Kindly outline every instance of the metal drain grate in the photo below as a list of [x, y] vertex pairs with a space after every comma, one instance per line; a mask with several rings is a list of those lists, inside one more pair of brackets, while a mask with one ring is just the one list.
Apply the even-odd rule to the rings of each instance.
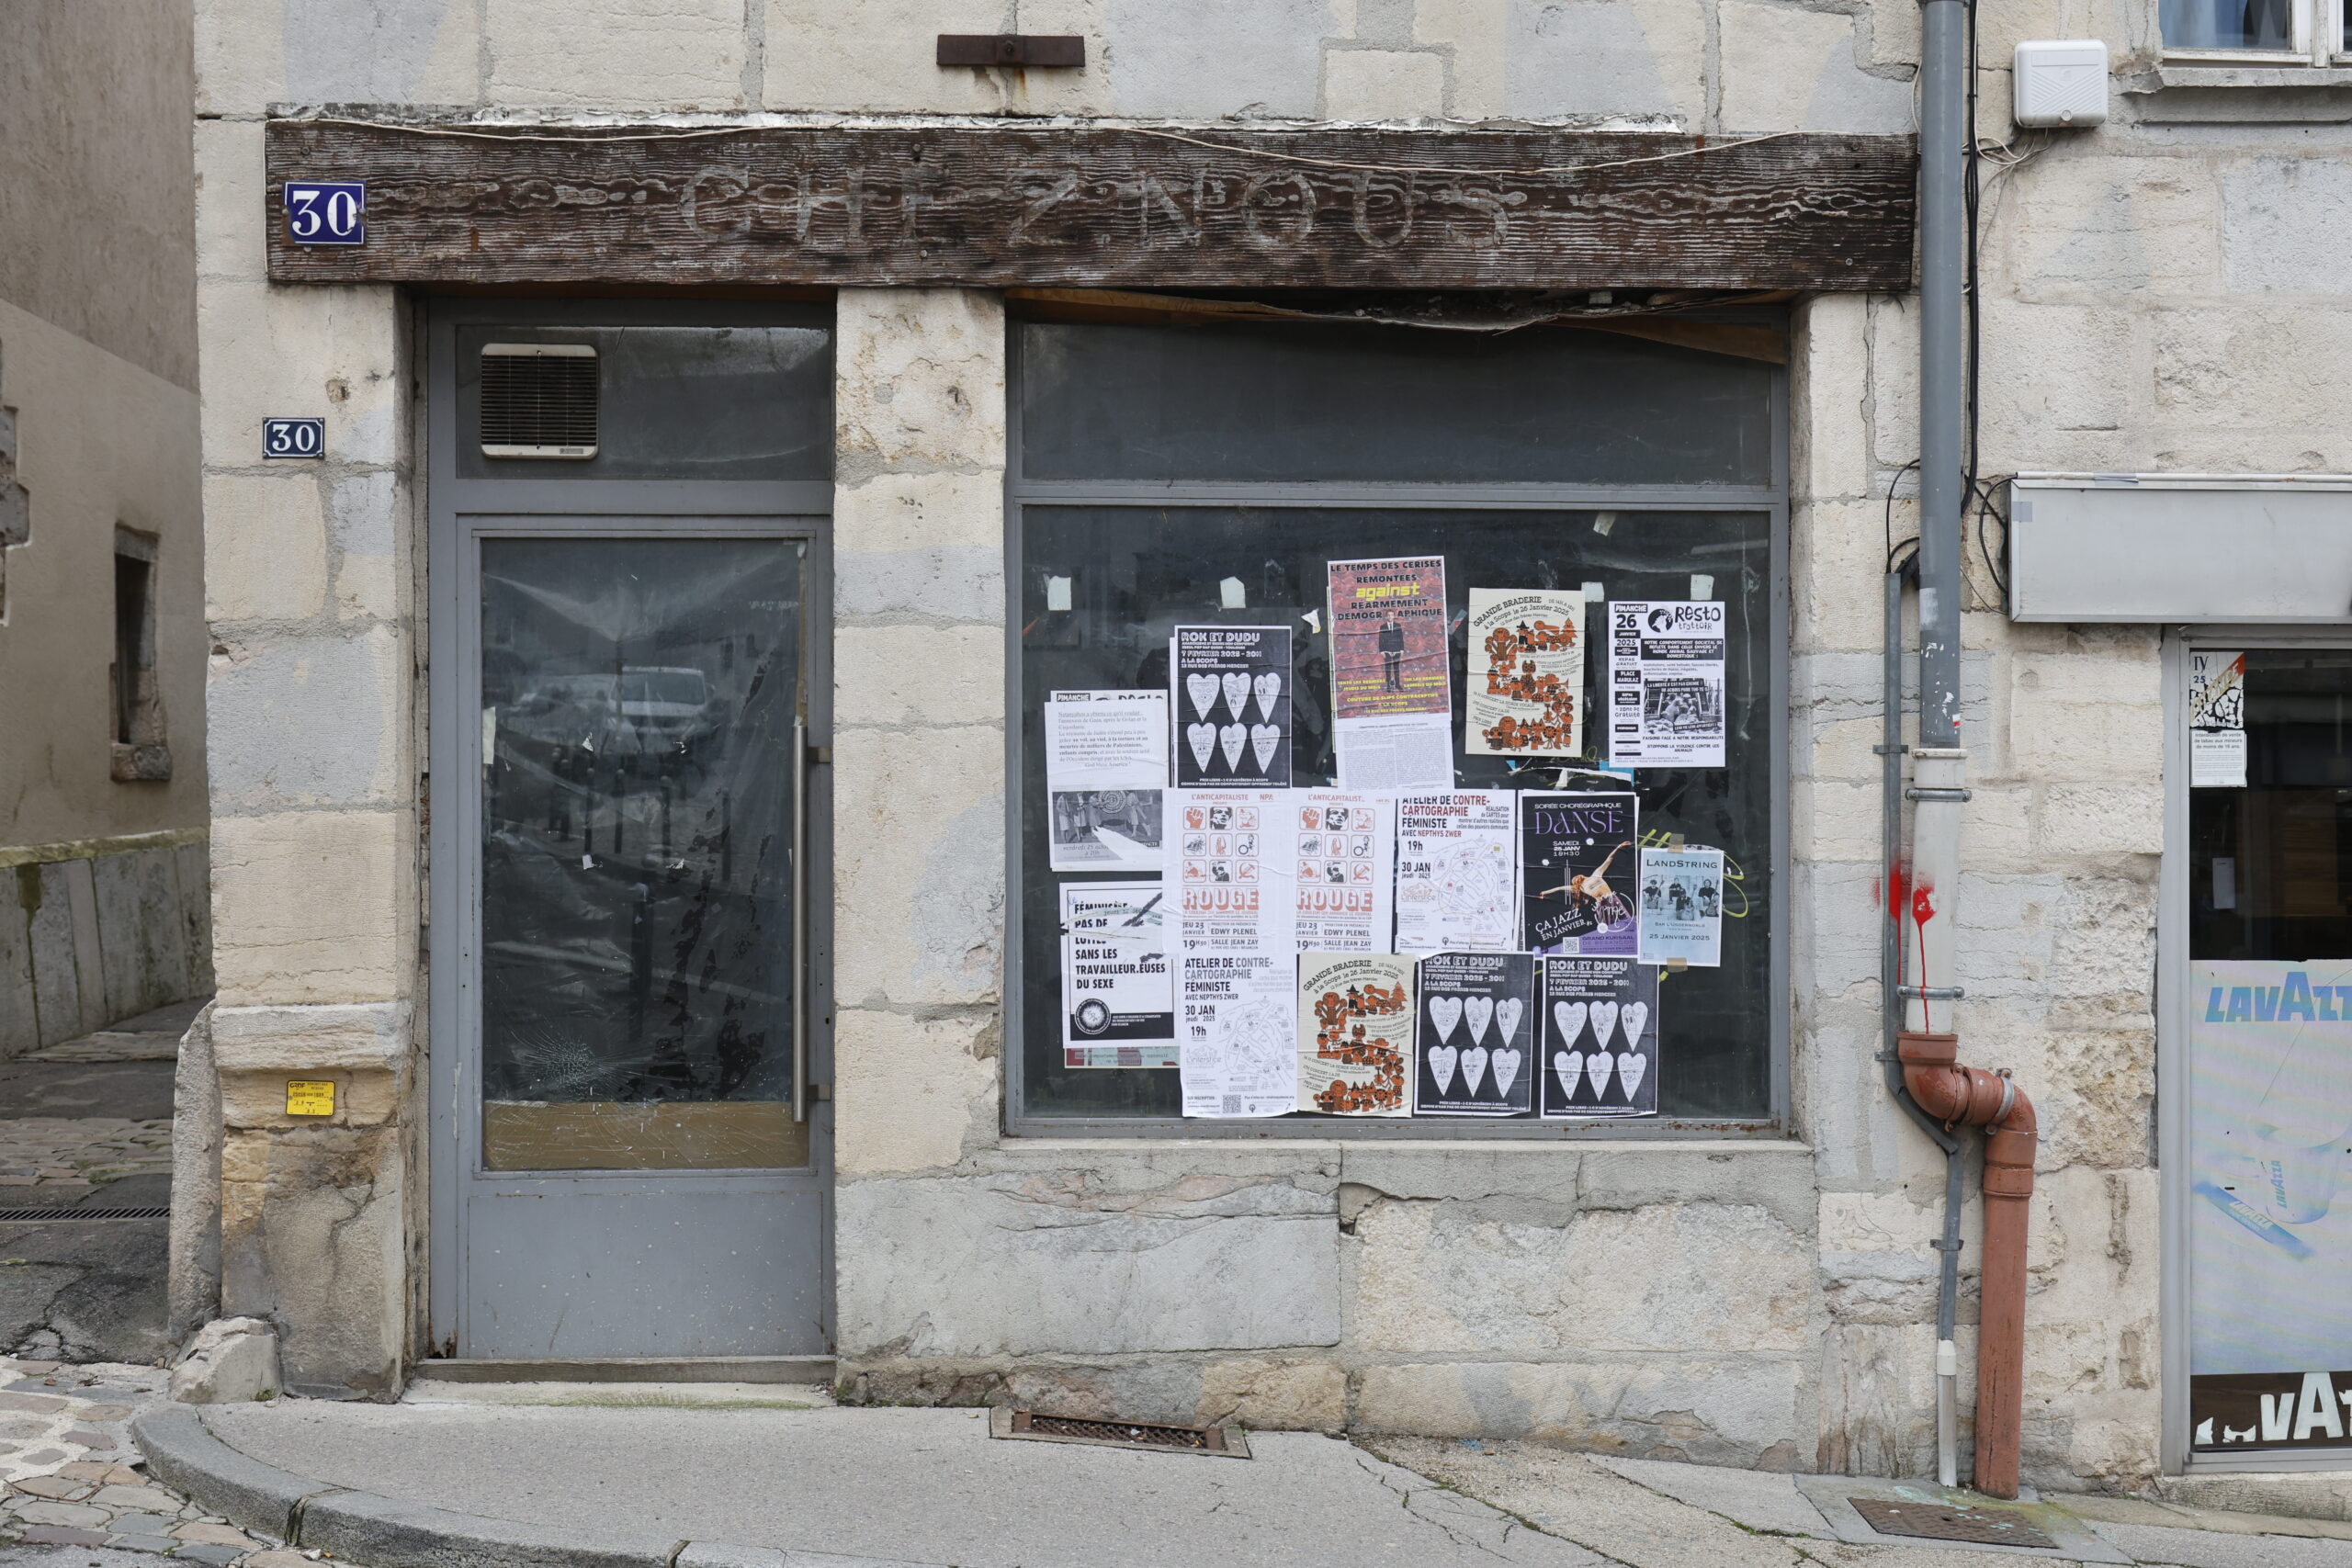
[[0, 1210], [0, 1224], [50, 1223], [59, 1221], [121, 1221], [167, 1219], [171, 1212], [167, 1206], [80, 1209], [62, 1208], [23, 1208]]
[[1250, 1458], [1246, 1437], [1239, 1428], [1128, 1422], [1057, 1416], [1028, 1411], [998, 1409], [991, 1411], [990, 1434], [993, 1438], [1023, 1439], [1227, 1457]]
[[2018, 1514], [1931, 1503], [1896, 1502], [1858, 1497], [1848, 1501], [1877, 1533], [1953, 1541], [2049, 1550], [2055, 1550], [2058, 1543]]

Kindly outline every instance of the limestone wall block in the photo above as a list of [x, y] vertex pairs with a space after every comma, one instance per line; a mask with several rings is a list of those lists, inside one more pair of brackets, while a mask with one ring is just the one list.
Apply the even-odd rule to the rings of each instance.
[[1373, 121], [1441, 117], [1444, 108], [1444, 60], [1435, 53], [1378, 50], [1329, 50], [1324, 54], [1323, 118], [1342, 121]]
[[1800, 723], [1801, 742], [1792, 758], [1792, 773], [1795, 777], [1871, 782], [1875, 786], [1878, 758], [1872, 749], [1882, 742], [1883, 728], [1875, 716], [1827, 721], [1807, 718]]
[[937, 1168], [956, 1165], [976, 1134], [985, 1137], [995, 1129], [1002, 1023], [994, 1016], [926, 1020], [893, 1013], [845, 1008], [836, 1013], [834, 1041], [835, 1161], [842, 1177]]
[[327, 544], [322, 501], [314, 473], [301, 471], [288, 474], [211, 474], [204, 481], [207, 617], [215, 626], [243, 622], [298, 622], [312, 619], [323, 610], [327, 594]]
[[1790, 368], [1791, 436], [1791, 493], [1818, 498], [1864, 496], [1871, 491], [1869, 457], [1869, 299], [1857, 294], [1813, 295], [1797, 308], [1792, 337]]
[[233, 279], [205, 279], [198, 287], [198, 305], [207, 468], [261, 468], [262, 419], [295, 409], [323, 412], [330, 464], [396, 465], [405, 458], [399, 434], [407, 393], [399, 373], [401, 308], [393, 287], [280, 287]]
[[[2141, 313], [2128, 304], [2112, 300], [2100, 305], [1988, 304], [1983, 321], [1983, 436], [1988, 444], [2008, 443], [2024, 451], [2045, 449], [2052, 432], [2079, 432], [2112, 444], [2125, 441], [2144, 412], [2150, 358], [2149, 331]], [[2052, 366], [2064, 366], [2064, 375], [2049, 374]]]
[[[905, 113], [987, 114], [1008, 110], [1008, 79], [1020, 73], [937, 66], [931, 40], [939, 33], [992, 34], [1011, 31], [1074, 30], [1015, 25], [1012, 0], [875, 0], [851, 7], [817, 0], [765, 0], [763, 106], [781, 110], [872, 110]], [[1090, 57], [1085, 75], [1100, 73], [1101, 60]], [[1038, 72], [1038, 77], [1061, 77], [1071, 73]], [[1102, 47], [1099, 32], [1089, 45], [1098, 54]]]
[[2210, 256], [2211, 234], [2220, 233], [2224, 288], [2232, 293], [2290, 293], [2340, 299], [2352, 290], [2341, 266], [2328, 265], [2332, 256], [2340, 256], [2348, 234], [2346, 214], [2352, 200], [2352, 175], [2334, 158], [2272, 156], [2251, 159], [2230, 167], [2222, 180], [2220, 221], [2205, 232], [2207, 243], [2198, 250]]
[[1881, 931], [1884, 917], [1880, 869], [1874, 858], [1869, 864], [1830, 863], [1792, 865], [1784, 908], [1804, 912], [1804, 924], [1792, 928], [1798, 946], [1792, 964], [1792, 989], [1802, 998], [1837, 997], [1866, 982], [1875, 988], [1880, 968]]
[[[199, 119], [194, 126], [197, 266], [200, 275], [256, 281], [266, 277], [266, 175], [263, 125], [257, 120]], [[198, 29], [200, 39], [211, 24], [205, 19], [226, 6], [199, 7]]]
[[414, 882], [416, 819], [410, 810], [294, 812], [215, 818], [211, 837], [216, 974], [222, 1006], [393, 1000], [410, 994], [416, 950]]
[[406, 1065], [412, 1043], [410, 1008], [404, 1000], [358, 1004], [293, 1006], [216, 1006], [210, 1014], [215, 1064], [220, 1071], [277, 1072], [295, 1077], [332, 1071], [393, 1072]]
[[1796, 858], [1812, 861], [1877, 862], [1882, 852], [1881, 827], [1882, 796], [1875, 781], [1799, 779], [1791, 781], [1791, 852]]
[[1212, 1361], [1203, 1369], [1194, 1420], [1201, 1425], [1237, 1422], [1256, 1429], [1340, 1431], [1348, 1422], [1347, 1377], [1342, 1367], [1329, 1360], [1286, 1360], [1229, 1359]]
[[1004, 613], [1004, 502], [1001, 477], [992, 472], [883, 474], [837, 489], [835, 502], [834, 608], [840, 620], [888, 615], [969, 621], [1002, 627]]
[[2070, 886], [2066, 875], [2053, 873], [2028, 874], [1977, 873], [1964, 869], [1956, 899], [1945, 889], [1932, 890], [1939, 915], [1957, 920], [1956, 976], [1972, 999], [2043, 997], [2053, 984], [2055, 912], [2064, 906]]
[[413, 590], [409, 563], [400, 548], [409, 495], [399, 476], [389, 471], [338, 475], [328, 483], [328, 525], [333, 549], [334, 609], [343, 622], [391, 621], [407, 613]]
[[1664, 118], [1695, 129], [1705, 126], [1708, 112], [1706, 16], [1701, 9], [1666, 0], [1611, 0], [1600, 5], [1539, 0], [1510, 6], [1508, 23], [1494, 28], [1504, 56], [1505, 112], [1516, 117], [1555, 119], [1581, 116]]
[[1811, 11], [1762, 0], [1724, 0], [1718, 7], [1722, 62], [1721, 119], [1724, 130], [1743, 135], [1793, 130], [1886, 133], [1909, 129], [1912, 108], [1910, 83], [1869, 74], [1860, 70], [1856, 19], [1843, 13]]
[[[2259, 306], [2165, 310], [2154, 314], [2154, 410], [2167, 437], [2199, 434], [2230, 441], [2256, 440], [2254, 451], [2309, 452], [2310, 457], [2285, 465], [2290, 468], [2312, 468], [2352, 458], [2337, 412], [2352, 402], [2352, 369], [2344, 357], [2352, 351], [2352, 310], [2317, 310], [2266, 301]], [[2246, 455], [2229, 465], [2244, 471]]]
[[1989, 872], [2029, 873], [2041, 863], [2042, 851], [2036, 839], [2037, 807], [2033, 792], [2029, 787], [1974, 784], [1973, 799], [1963, 807], [1961, 818], [1961, 864]]
[[[1657, 1350], [1674, 1352], [1792, 1349], [1801, 1342], [1811, 1304], [1811, 1281], [1798, 1237], [1758, 1206], [1677, 1205], [1581, 1213], [1565, 1227], [1482, 1219], [1464, 1204], [1385, 1201], [1370, 1207], [1356, 1222], [1349, 1342], [1366, 1350], [1410, 1354]], [[1704, 1283], [1711, 1277], [1738, 1278], [1743, 1287], [1729, 1295]]]
[[835, 993], [840, 1005], [930, 1006], [992, 1003], [999, 998], [1005, 891], [1002, 731], [989, 725], [918, 731], [840, 731], [834, 745]]
[[[1870, 437], [1873, 468], [1869, 492], [1883, 498], [1904, 465], [1920, 457], [1917, 410], [1919, 339], [1917, 299], [1910, 295], [1870, 295], [1867, 329], [1870, 347]], [[1917, 533], [1916, 514], [1909, 528], [1900, 526], [1904, 510], [1897, 504], [1897, 539]], [[1899, 493], [1916, 495], [1916, 475], [1903, 475]]]
[[1103, 51], [1113, 108], [1119, 114], [1205, 118], [1227, 116], [1312, 118], [1317, 110], [1323, 39], [1338, 30], [1331, 0], [1198, 0], [1175, 7], [1148, 0], [1109, 0], [1109, 34]]
[[2105, 875], [2079, 873], [2068, 878], [2052, 909], [2049, 995], [2125, 998], [2144, 1007], [2154, 972], [2157, 888], [2154, 863], [2147, 863], [2139, 876]]
[[1422, 1200], [1506, 1200], [1550, 1208], [1562, 1223], [1574, 1212], [1586, 1153], [1574, 1147], [1533, 1144], [1486, 1146], [1464, 1143], [1440, 1148], [1415, 1148], [1367, 1141], [1344, 1145], [1338, 1159], [1342, 1180], [1359, 1189], [1367, 1201], [1379, 1197]]
[[1508, 84], [1514, 24], [1522, 25], [1523, 10], [1508, 0], [1418, 0], [1411, 11], [1409, 39], [1415, 45], [1446, 51], [1450, 56], [1446, 114], [1458, 120], [1476, 120], [1511, 112]]
[[953, 726], [1000, 721], [1005, 707], [1005, 634], [999, 621], [981, 625], [938, 626], [913, 625], [842, 625], [835, 629], [833, 650], [836, 731], [870, 728], [896, 729], [910, 726]]
[[[1809, 650], [1870, 650], [1874, 656], [1883, 646], [1889, 513], [1881, 500], [1816, 501], [1801, 505], [1793, 518], [1795, 545], [1792, 578], [1792, 636], [1797, 645]], [[1880, 677], [1875, 660], [1864, 683], [1872, 707], [1877, 707]], [[1899, 511], [1894, 514], [1896, 540], [1909, 536]]]
[[[1888, 1476], [1933, 1476], [1935, 1462], [1935, 1330], [1928, 1325], [1839, 1322], [1827, 1326], [1822, 1336], [1814, 1385], [1818, 1402], [1819, 1442], [1806, 1467], [1824, 1473]], [[1973, 1389], [1973, 1328], [1964, 1325], [1958, 1330], [1962, 1358], [1962, 1443], [1967, 1439], [1965, 1402]]]
[[222, 1314], [263, 1317], [284, 1326], [283, 1366], [290, 1392], [322, 1393], [388, 1393], [393, 1386], [405, 1337], [404, 1159], [398, 1128], [232, 1130], [223, 1141]]
[[1629, 1210], [1680, 1205], [1696, 1214], [1718, 1205], [1726, 1211], [1758, 1207], [1795, 1233], [1808, 1232], [1815, 1215], [1811, 1152], [1793, 1143], [1750, 1143], [1733, 1151], [1674, 1145], [1632, 1147], [1621, 1145], [1597, 1145], [1585, 1152], [1579, 1198], [1582, 1208]]
[[2008, 738], [2016, 774], [2047, 783], [2155, 778], [2161, 775], [2164, 753], [2164, 709], [2159, 702], [2123, 703], [2080, 697], [2068, 688], [2023, 689], [2013, 678]]
[[[345, 1128], [385, 1125], [400, 1120], [406, 1088], [401, 1074], [352, 1070], [309, 1070], [292, 1075], [282, 1072], [223, 1071], [220, 1076], [221, 1111], [223, 1126], [243, 1129]], [[285, 1110], [288, 1077], [334, 1083], [335, 1109], [332, 1115], [291, 1114]]]
[[746, 107], [744, 86], [748, 50], [743, 0], [485, 0], [484, 36], [490, 62], [485, 93], [490, 101], [503, 105], [599, 110], [716, 111]]
[[198, 115], [262, 115], [272, 103], [285, 100], [284, 0], [209, 0], [194, 9], [195, 105]]
[[883, 1349], [911, 1357], [1094, 1354], [1304, 1348], [1340, 1341], [1338, 1232], [1332, 1197], [1283, 1182], [1193, 1181], [1156, 1194], [1108, 1190], [1078, 1173], [1052, 1177], [869, 1178], [843, 1182], [837, 1192], [839, 1330], [846, 1356]]
[[1811, 1371], [1781, 1358], [1694, 1358], [1623, 1362], [1430, 1362], [1366, 1367], [1358, 1378], [1356, 1429], [1434, 1436], [1519, 1438], [1621, 1455], [1745, 1468], [1792, 1471], [1811, 1452], [1811, 1433], [1798, 1448], [1799, 1383]]
[[[2233, 254], [2245, 230], [2233, 213], [2226, 225], [2222, 190], [2210, 164], [2177, 158], [2118, 157], [2063, 144], [2013, 175], [2012, 209], [2000, 220], [1986, 253], [1988, 316], [2007, 307], [1997, 301], [2003, 282], [2023, 300], [2093, 304], [2120, 298], [2218, 294], [2224, 288], [2222, 257]], [[2260, 286], [2232, 282], [2233, 290]]]
[[943, 470], [979, 475], [1002, 469], [1006, 433], [1005, 329], [1001, 299], [991, 291], [948, 288], [850, 288], [837, 295], [837, 469], [843, 484], [860, 484], [879, 470]]
[[406, 703], [413, 677], [407, 638], [393, 627], [378, 626], [344, 637], [308, 635], [243, 643], [213, 659], [206, 700], [215, 810], [252, 810], [288, 807], [380, 805], [406, 798], [411, 786], [406, 765]]
[[2089, 784], [2052, 784], [2043, 791], [2036, 811], [2036, 839], [2045, 853], [2086, 855], [2107, 854], [2157, 855], [2163, 852], [2164, 789], [2160, 780], [2153, 777], [2142, 782], [2118, 780]]
[[2154, 1160], [2154, 1042], [2153, 1030], [2065, 1031], [1986, 1036], [1986, 1046], [2034, 1097], [2042, 1131], [2037, 1165], [2049, 1169], [2077, 1166], [2113, 1169], [2142, 1168]]

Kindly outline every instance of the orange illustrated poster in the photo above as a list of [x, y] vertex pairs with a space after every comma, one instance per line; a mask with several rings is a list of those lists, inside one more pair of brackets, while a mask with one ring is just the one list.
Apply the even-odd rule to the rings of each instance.
[[1468, 657], [1464, 748], [1470, 754], [1574, 759], [1583, 754], [1585, 706], [1584, 599], [1580, 591], [1538, 590], [1518, 591], [1472, 588], [1468, 595]]
[[1297, 1100], [1299, 1111], [1322, 1114], [1396, 1117], [1410, 1115], [1408, 1073], [1415, 1021], [1411, 985], [1415, 964], [1410, 955], [1306, 952], [1299, 959]]

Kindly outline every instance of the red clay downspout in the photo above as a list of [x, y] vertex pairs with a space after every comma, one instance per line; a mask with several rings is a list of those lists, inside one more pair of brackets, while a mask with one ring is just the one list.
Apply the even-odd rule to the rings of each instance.
[[1898, 1041], [1906, 1089], [1922, 1110], [1949, 1124], [1969, 1124], [1987, 1127], [1982, 1189], [1984, 1204], [1975, 1416], [1974, 1488], [1991, 1495], [2014, 1498], [2018, 1492], [2029, 1199], [2032, 1190], [2038, 1128], [2032, 1102], [2010, 1079], [1984, 1069], [1957, 1065], [1958, 1036], [1951, 1033], [1904, 1032]]

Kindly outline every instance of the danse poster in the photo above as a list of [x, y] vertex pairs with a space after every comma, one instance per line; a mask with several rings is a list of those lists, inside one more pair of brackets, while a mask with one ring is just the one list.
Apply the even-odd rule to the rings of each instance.
[[1580, 591], [1472, 589], [1468, 595], [1469, 664], [1464, 728], [1464, 750], [1472, 754], [1574, 759], [1584, 751], [1584, 599]]
[[1296, 941], [1301, 951], [1386, 953], [1391, 950], [1394, 847], [1394, 805], [1387, 797], [1333, 791], [1294, 790], [1291, 827], [1295, 849]]
[[1396, 948], [1399, 953], [1449, 950], [1507, 950], [1520, 946], [1516, 832], [1517, 794], [1510, 791], [1459, 791], [1401, 796], [1396, 803]]
[[1351, 791], [1448, 788], [1453, 784], [1448, 629], [1442, 556], [1329, 562], [1328, 571], [1334, 721], [1340, 785]]
[[1064, 1066], [1074, 1068], [1173, 1067], [1177, 1065], [1171, 982], [1166, 948], [1163, 885], [1158, 878], [1146, 882], [1076, 882], [1061, 884]]
[[1657, 968], [1624, 958], [1552, 955], [1542, 960], [1544, 988], [1541, 1113], [1545, 1118], [1655, 1115], [1657, 1100], [1658, 984]]
[[1417, 973], [1420, 1005], [1416, 1037], [1415, 1111], [1424, 1115], [1505, 1117], [1527, 1115], [1532, 1111], [1536, 960], [1523, 953], [1439, 953], [1422, 957]]
[[1298, 994], [1297, 1100], [1300, 1109], [1335, 1115], [1400, 1117], [1410, 1113], [1407, 1076], [1413, 1051], [1412, 958], [1385, 953], [1338, 953], [1309, 951], [1300, 955]]
[[1632, 792], [1524, 793], [1518, 795], [1522, 946], [1538, 953], [1634, 957], [1639, 952], [1634, 897], [1637, 871], [1637, 804]]
[[1176, 784], [1180, 787], [1287, 786], [1291, 781], [1293, 633], [1284, 626], [1179, 626], [1173, 628], [1170, 660]]
[[1725, 682], [1726, 623], [1722, 601], [1611, 601], [1606, 613], [1611, 636], [1608, 691], [1611, 762], [1620, 766], [1683, 768], [1724, 766], [1727, 721]]
[[1285, 829], [1291, 793], [1274, 790], [1170, 791], [1173, 821], [1166, 884], [1178, 907], [1172, 947], [1183, 1114], [1201, 1117], [1257, 1117], [1286, 1114], [1295, 1106], [1295, 984], [1296, 953], [1291, 845]]

